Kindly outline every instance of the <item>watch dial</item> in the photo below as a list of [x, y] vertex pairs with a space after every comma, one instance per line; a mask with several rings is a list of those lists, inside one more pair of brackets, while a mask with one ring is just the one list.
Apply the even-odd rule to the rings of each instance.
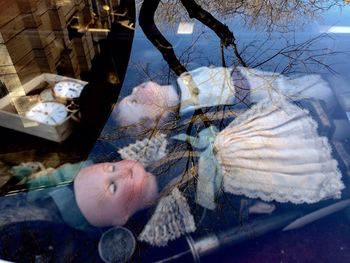
[[39, 103], [37, 104], [26, 113], [26, 117], [32, 120], [50, 125], [55, 125], [61, 123], [67, 116], [67, 111], [64, 104], [53, 102], [45, 102], [43, 103]]
[[55, 95], [61, 97], [69, 99], [74, 99], [79, 97], [83, 88], [83, 85], [73, 81], [60, 81], [62, 82], [58, 82], [54, 87], [54, 91]]

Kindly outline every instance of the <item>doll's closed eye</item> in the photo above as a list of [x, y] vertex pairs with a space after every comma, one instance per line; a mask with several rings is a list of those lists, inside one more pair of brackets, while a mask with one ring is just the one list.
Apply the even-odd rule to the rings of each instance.
[[109, 192], [113, 195], [115, 194], [118, 188], [117, 183], [115, 182], [111, 182], [109, 186], [108, 187]]
[[114, 164], [109, 164], [106, 168], [107, 172], [111, 172], [112, 173], [116, 171], [116, 168]]

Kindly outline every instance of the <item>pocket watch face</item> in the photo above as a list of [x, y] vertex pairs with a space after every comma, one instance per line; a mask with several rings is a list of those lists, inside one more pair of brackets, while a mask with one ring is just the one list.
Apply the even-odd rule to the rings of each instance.
[[42, 102], [44, 103], [39, 103], [32, 107], [26, 114], [27, 118], [38, 122], [43, 123], [50, 125], [54, 125], [62, 123], [64, 121], [68, 114], [65, 105], [55, 102]]
[[54, 93], [56, 96], [68, 99], [75, 99], [79, 97], [83, 88], [83, 85], [77, 82], [71, 81], [63, 81], [56, 83], [54, 87]]

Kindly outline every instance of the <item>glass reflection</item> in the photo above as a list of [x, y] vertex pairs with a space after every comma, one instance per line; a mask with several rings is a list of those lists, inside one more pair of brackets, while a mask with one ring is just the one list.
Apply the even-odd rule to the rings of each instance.
[[[122, 84], [121, 96], [88, 157], [88, 163], [76, 163], [81, 157], [73, 158], [74, 150], [66, 157], [76, 164], [59, 165], [62, 161], [37, 167], [30, 163], [15, 166], [20, 155], [4, 156], [4, 178], [11, 178], [14, 172], [30, 193], [2, 199], [1, 207], [19, 220], [27, 215], [34, 220], [48, 220], [70, 228], [68, 236], [73, 235], [80, 241], [82, 237], [96, 244], [108, 226], [122, 226], [131, 230], [137, 243], [131, 260], [149, 262], [167, 259], [175, 261], [188, 259], [194, 261], [209, 260], [215, 249], [223, 259], [254, 262], [257, 255], [267, 261], [296, 258], [300, 261], [307, 260], [306, 254], [297, 252], [300, 246], [306, 247], [309, 253], [320, 249], [316, 241], [328, 238], [332, 241], [324, 249], [323, 258], [330, 259], [330, 254], [346, 258], [348, 223], [344, 209], [349, 209], [348, 173], [349, 161], [349, 104], [347, 100], [349, 80], [347, 57], [348, 34], [339, 32], [349, 26], [345, 11], [349, 9], [340, 1], [291, 1], [278, 3], [262, 1], [146, 1], [138, 2], [139, 24], [129, 19], [130, 13], [121, 8], [116, 9], [115, 1], [94, 1], [92, 8], [96, 22], [90, 23], [77, 14], [71, 21], [69, 35], [74, 42], [83, 34], [91, 34], [95, 41], [107, 39], [115, 33], [112, 28], [117, 25], [136, 33], [124, 83], [116, 56], [122, 36], [102, 46], [98, 65], [103, 68], [102, 72], [93, 67], [86, 72], [88, 83], [81, 94], [82, 134], [93, 129], [96, 135], [105, 121], [98, 112], [109, 113]], [[94, 259], [100, 258], [95, 245], [84, 254], [79, 246], [72, 244], [70, 252], [67, 244], [55, 244], [69, 254], [87, 255]], [[191, 34], [177, 34], [177, 26], [185, 20], [193, 25]], [[112, 256], [124, 254], [105, 243], [103, 251]], [[42, 216], [35, 217], [27, 211], [28, 206]], [[264, 250], [272, 253], [262, 255], [253, 248], [262, 249], [262, 242]], [[2, 190], [7, 193], [13, 190], [8, 184]], [[259, 237], [255, 243], [239, 243]], [[231, 254], [233, 244], [237, 245], [237, 253]], [[8, 211], [15, 203], [20, 209]], [[282, 229], [299, 231], [282, 233]], [[12, 244], [8, 242], [7, 250], [11, 252]], [[303, 240], [314, 240], [310, 246]], [[57, 256], [43, 251], [43, 255]], [[14, 257], [14, 253], [2, 253]]]

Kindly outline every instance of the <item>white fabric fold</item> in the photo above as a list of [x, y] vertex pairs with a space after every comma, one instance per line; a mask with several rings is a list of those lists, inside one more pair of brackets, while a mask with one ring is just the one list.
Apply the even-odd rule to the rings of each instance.
[[181, 90], [181, 103], [180, 112], [182, 113], [204, 107], [220, 105], [232, 104], [235, 97], [235, 91], [232, 80], [230, 71], [228, 68], [220, 67], [211, 68], [207, 67], [201, 67], [189, 72], [184, 73], [176, 80]]
[[260, 198], [265, 201], [271, 201], [299, 203], [314, 203], [327, 198], [340, 198], [342, 189], [344, 188], [337, 162], [331, 155], [331, 148], [326, 137], [320, 137], [317, 133], [317, 125], [307, 112], [281, 98], [277, 100], [263, 100], [235, 119], [229, 126], [219, 133], [215, 140], [214, 145], [217, 159], [222, 168], [224, 191], [234, 194], [242, 194], [251, 198]]
[[257, 103], [264, 99], [269, 98], [280, 97], [282, 96], [287, 98], [291, 101], [312, 98], [325, 101], [328, 109], [334, 108], [336, 102], [334, 93], [329, 85], [320, 75], [312, 74], [301, 76], [287, 77], [279, 73], [273, 72], [263, 71], [256, 69], [250, 68], [238, 67], [238, 69], [244, 78], [248, 81], [250, 88], [250, 101], [253, 103]]

